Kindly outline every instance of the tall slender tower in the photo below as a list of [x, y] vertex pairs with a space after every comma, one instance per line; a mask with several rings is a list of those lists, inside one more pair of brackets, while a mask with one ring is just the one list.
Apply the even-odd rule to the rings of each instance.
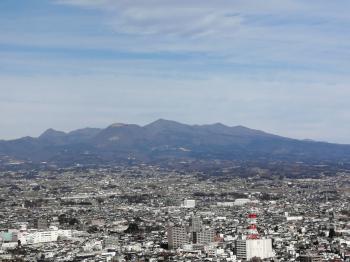
[[257, 215], [255, 210], [252, 210], [248, 215], [248, 228], [247, 233], [248, 231], [247, 239], [258, 239], [260, 238], [259, 234], [257, 230]]
[[242, 238], [236, 240], [236, 254], [238, 259], [250, 260], [251, 258], [256, 257], [263, 259], [272, 258], [274, 255], [272, 247], [272, 240], [265, 238], [261, 238], [258, 232], [257, 227], [257, 214], [256, 209], [252, 209], [250, 213], [249, 213], [247, 217], [247, 221], [248, 225], [246, 233], [247, 233], [245, 239], [242, 235]]

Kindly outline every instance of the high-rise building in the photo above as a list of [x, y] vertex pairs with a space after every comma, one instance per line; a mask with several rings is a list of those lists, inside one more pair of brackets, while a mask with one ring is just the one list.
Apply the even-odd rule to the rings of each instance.
[[272, 240], [270, 239], [242, 239], [236, 241], [236, 254], [238, 259], [250, 260], [251, 258], [256, 257], [263, 259], [270, 258], [274, 256], [273, 250], [272, 247]]
[[209, 228], [202, 228], [201, 230], [196, 232], [192, 232], [192, 242], [195, 244], [206, 244], [211, 243], [215, 241], [215, 231]]
[[173, 224], [169, 224], [167, 231], [168, 245], [170, 249], [174, 249], [179, 248], [186, 244], [207, 244], [215, 242], [215, 231], [208, 227], [203, 227], [200, 217], [196, 216], [192, 216], [190, 222], [190, 226], [174, 226]]
[[183, 246], [184, 244], [188, 244], [189, 242], [189, 235], [186, 229], [186, 227], [180, 226], [169, 225], [167, 229], [167, 236], [169, 249], [175, 249]]
[[192, 216], [191, 218], [191, 222], [190, 224], [192, 233], [193, 232], [197, 232], [201, 231], [202, 227], [202, 222], [200, 217], [196, 216]]

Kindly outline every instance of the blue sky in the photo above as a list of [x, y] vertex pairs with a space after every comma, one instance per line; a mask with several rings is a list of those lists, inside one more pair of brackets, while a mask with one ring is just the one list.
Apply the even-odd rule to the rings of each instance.
[[114, 122], [145, 124], [159, 118], [164, 118], [192, 124], [202, 124], [220, 122], [229, 125], [242, 125], [286, 136], [350, 144], [350, 90], [349, 86], [350, 52], [350, 32], [349, 1], [309, 0], [135, 0], [30, 0], [23, 1], [2, 0], [0, 4], [0, 117], [1, 123], [0, 138], [9, 139], [27, 135], [36, 136], [49, 127], [65, 131], [87, 126], [104, 127]]

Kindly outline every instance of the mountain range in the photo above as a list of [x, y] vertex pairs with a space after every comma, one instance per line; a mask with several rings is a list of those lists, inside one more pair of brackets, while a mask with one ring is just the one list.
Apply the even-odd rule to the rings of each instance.
[[283, 137], [248, 128], [243, 126], [227, 126], [219, 123], [208, 125], [188, 125], [168, 120], [161, 119], [144, 126], [132, 124], [113, 124], [104, 129], [94, 128], [85, 128], [72, 131], [68, 133], [51, 129], [47, 130], [37, 138], [31, 137], [24, 137], [19, 139], [4, 141], [0, 140], [0, 156], [7, 156], [16, 159], [37, 162], [45, 162], [61, 164], [91, 163], [95, 164], [102, 163], [137, 161], [147, 163], [154, 163], [167, 161], [206, 160], [240, 160], [279, 161], [328, 161], [341, 162], [350, 160], [350, 145], [344, 145], [306, 140], [300, 140]]

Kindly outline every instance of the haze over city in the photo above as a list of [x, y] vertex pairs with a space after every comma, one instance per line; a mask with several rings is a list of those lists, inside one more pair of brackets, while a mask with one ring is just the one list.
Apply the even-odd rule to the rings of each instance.
[[220, 122], [230, 126], [241, 125], [284, 136], [302, 139], [306, 138], [339, 143], [349, 143], [350, 122], [349, 83], [350, 50], [349, 1], [286, 1], [268, 0], [235, 1], [223, 0], [210, 1], [112, 0], [28, 0], [24, 1], [2, 0], [0, 6], [0, 139], [12, 139], [24, 136], [38, 136], [49, 127], [65, 131], [86, 127], [105, 127], [115, 122], [146, 124], [160, 118], [170, 119], [190, 124], [204, 124]]

